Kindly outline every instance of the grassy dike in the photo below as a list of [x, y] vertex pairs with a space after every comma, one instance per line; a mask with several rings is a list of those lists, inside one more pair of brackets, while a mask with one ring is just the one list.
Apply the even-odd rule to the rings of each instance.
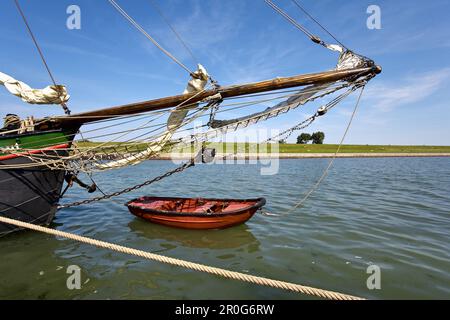
[[[383, 145], [342, 145], [339, 152], [342, 153], [450, 153], [450, 146], [405, 146]], [[281, 144], [279, 147], [280, 153], [332, 153], [336, 152], [338, 145], [333, 144], [313, 145], [285, 144]]]
[[[269, 144], [261, 146], [255, 143], [209, 143], [207, 147], [215, 148], [220, 153], [240, 153], [244, 154], [253, 153], [269, 153], [274, 152], [282, 154], [334, 154], [339, 146], [335, 144], [314, 145], [310, 144], [306, 145], [296, 144], [279, 144], [276, 146]], [[450, 146], [412, 146], [390, 145], [342, 145], [339, 153], [344, 154], [387, 154], [391, 153], [396, 154], [440, 154], [450, 154]], [[94, 147], [101, 142], [78, 142], [78, 147]], [[141, 144], [138, 149], [146, 150], [146, 144]], [[189, 148], [183, 150], [188, 152]], [[117, 148], [120, 152], [121, 147]]]

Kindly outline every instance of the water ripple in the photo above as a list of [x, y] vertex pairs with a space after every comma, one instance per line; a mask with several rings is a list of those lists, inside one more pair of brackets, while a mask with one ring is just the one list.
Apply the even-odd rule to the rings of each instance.
[[[272, 176], [260, 176], [260, 165], [210, 165], [198, 166], [134, 193], [120, 196], [113, 202], [107, 201], [60, 211], [54, 223], [55, 228], [156, 253], [248, 273], [374, 298], [450, 298], [450, 257], [448, 228], [450, 224], [450, 167], [448, 158], [390, 158], [386, 159], [337, 159], [328, 177], [306, 203], [289, 215], [277, 217], [258, 215], [244, 225], [224, 230], [196, 231], [173, 229], [147, 223], [129, 214], [123, 203], [139, 195], [191, 196], [246, 198], [265, 196], [267, 201], [266, 209], [272, 213], [284, 214], [305, 195], [321, 175], [327, 164], [328, 159], [281, 160], [279, 173]], [[2, 238], [0, 273], [8, 276], [0, 279], [0, 298], [139, 299], [296, 299], [306, 297], [270, 288], [261, 288], [111, 252], [67, 240], [26, 232]], [[160, 174], [175, 166], [169, 161], [149, 161], [130, 170], [120, 170], [96, 176], [96, 180], [105, 192], [111, 192]], [[86, 283], [79, 292], [67, 291], [65, 268], [72, 264], [80, 265]], [[382, 269], [382, 290], [368, 291], [366, 268], [374, 263]], [[80, 200], [88, 196], [80, 189], [72, 188], [64, 201]]]

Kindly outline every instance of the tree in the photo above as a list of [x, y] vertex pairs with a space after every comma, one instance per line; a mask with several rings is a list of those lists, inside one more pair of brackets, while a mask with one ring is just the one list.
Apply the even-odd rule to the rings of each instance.
[[277, 142], [280, 144], [286, 144], [286, 141], [283, 139], [282, 139]]
[[301, 133], [297, 138], [297, 144], [307, 144], [311, 139], [311, 135], [307, 133]]
[[325, 138], [325, 134], [323, 132], [319, 131], [320, 132], [316, 132], [311, 135], [311, 139], [313, 142], [313, 144], [323, 144], [323, 142]]

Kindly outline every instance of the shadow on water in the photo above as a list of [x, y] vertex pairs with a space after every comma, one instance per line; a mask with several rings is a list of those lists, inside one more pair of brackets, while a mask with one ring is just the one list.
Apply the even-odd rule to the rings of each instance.
[[244, 224], [226, 229], [216, 230], [193, 230], [174, 228], [150, 223], [138, 218], [134, 218], [128, 225], [133, 234], [139, 237], [151, 240], [164, 240], [173, 244], [177, 244], [184, 247], [194, 248], [221, 249], [229, 249], [246, 248], [248, 252], [258, 251], [260, 246], [258, 239], [254, 236], [249, 228]]

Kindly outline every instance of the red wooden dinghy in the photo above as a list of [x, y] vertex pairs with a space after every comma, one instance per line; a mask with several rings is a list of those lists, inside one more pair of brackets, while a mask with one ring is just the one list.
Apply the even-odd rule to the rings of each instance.
[[132, 214], [151, 222], [174, 227], [189, 229], [214, 229], [225, 228], [244, 223], [250, 219], [258, 209], [262, 208], [266, 201], [264, 198], [240, 200], [236, 199], [215, 199], [193, 198], [152, 197], [144, 196], [130, 201], [126, 205]]

